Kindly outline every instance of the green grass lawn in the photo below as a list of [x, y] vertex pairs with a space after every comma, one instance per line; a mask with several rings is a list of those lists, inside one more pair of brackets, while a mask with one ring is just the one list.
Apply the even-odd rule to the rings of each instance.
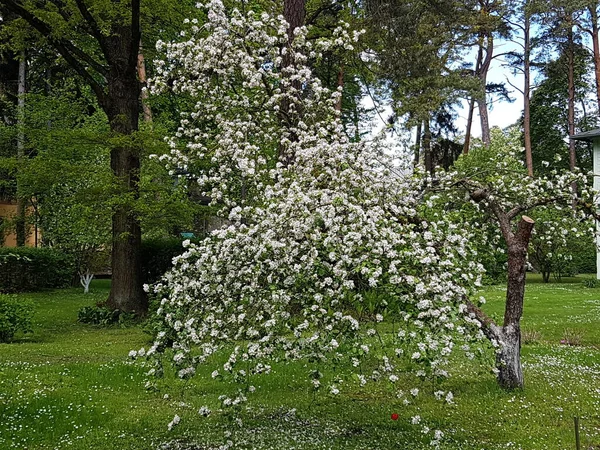
[[[422, 435], [419, 428], [409, 424], [411, 417], [419, 413], [423, 425], [444, 430], [443, 449], [575, 449], [573, 415], [581, 416], [582, 449], [600, 449], [600, 288], [584, 288], [580, 278], [544, 285], [533, 276], [528, 285], [523, 323], [526, 343], [523, 349], [526, 390], [506, 393], [498, 388], [490, 371], [492, 355], [486, 360], [455, 359], [452, 377], [440, 388], [454, 392], [455, 404], [445, 407], [425, 396], [420, 411], [402, 404], [389, 387], [374, 384], [363, 390], [348, 388], [340, 397], [312, 396], [306, 378], [308, 368], [302, 363], [274, 365], [274, 372], [257, 383], [257, 392], [240, 416], [245, 423], [241, 428], [231, 423], [227, 415], [218, 411], [217, 395], [230, 392], [230, 386], [206, 377], [189, 382], [166, 381], [172, 388], [146, 391], [144, 369], [127, 361], [128, 350], [149, 346], [149, 337], [139, 326], [103, 328], [80, 324], [76, 320], [79, 308], [107, 298], [108, 282], [101, 280], [93, 282], [91, 294], [84, 295], [77, 289], [20, 295], [33, 301], [36, 307], [34, 334], [17, 337], [12, 344], [0, 344], [0, 449], [217, 449], [231, 431], [235, 448], [280, 449], [410, 449], [429, 448], [429, 438]], [[502, 312], [504, 292], [501, 286], [485, 288], [486, 311], [498, 318]], [[180, 425], [168, 432], [167, 425], [176, 413], [182, 417]], [[196, 413], [205, 404], [215, 411], [208, 419]], [[389, 418], [393, 412], [400, 414], [398, 422]], [[578, 345], [560, 344], [563, 339]]]

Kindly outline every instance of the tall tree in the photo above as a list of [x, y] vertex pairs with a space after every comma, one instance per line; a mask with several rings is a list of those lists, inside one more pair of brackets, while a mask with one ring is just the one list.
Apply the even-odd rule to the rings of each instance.
[[142, 285], [141, 262], [140, 258], [141, 230], [139, 221], [133, 211], [131, 201], [137, 199], [140, 165], [139, 151], [135, 147], [131, 138], [138, 128], [140, 84], [137, 78], [137, 65], [139, 44], [141, 36], [140, 23], [140, 0], [112, 2], [108, 4], [83, 0], [68, 3], [59, 1], [34, 4], [20, 0], [0, 0], [2, 4], [10, 11], [27, 22], [40, 35], [40, 39], [55, 49], [65, 60], [87, 83], [94, 93], [101, 108], [105, 112], [116, 141], [111, 151], [111, 168], [122, 194], [112, 216], [112, 279], [111, 290], [107, 304], [110, 308], [145, 313], [147, 309], [147, 301]]
[[469, 43], [470, 35], [467, 24], [471, 19], [467, 19], [475, 6], [472, 1], [462, 2], [451, 1], [442, 3], [419, 0], [406, 0], [394, 2], [379, 0], [370, 0], [365, 3], [370, 44], [377, 55], [379, 77], [390, 90], [395, 114], [399, 118], [405, 118], [407, 127], [422, 127], [424, 134], [419, 146], [424, 159], [427, 170], [433, 170], [433, 160], [430, 146], [431, 140], [429, 131], [436, 113], [454, 104], [462, 91], [467, 90], [460, 59], [460, 50]]
[[[570, 57], [566, 48], [560, 53], [556, 59], [548, 62], [541, 67], [540, 74], [543, 79], [538, 84], [531, 98], [531, 134], [532, 140], [533, 166], [536, 174], [547, 173], [555, 169], [565, 169], [570, 168], [574, 165], [584, 170], [591, 170], [591, 156], [585, 147], [576, 147], [574, 153], [565, 142], [574, 130], [581, 130], [586, 128], [585, 118], [580, 108], [574, 108], [578, 105], [585, 104], [589, 89], [587, 78], [589, 71], [589, 53], [580, 45], [576, 45], [573, 52], [574, 58]], [[569, 101], [570, 94], [571, 84], [574, 88], [574, 100]], [[576, 158], [574, 164], [570, 156], [574, 154]], [[568, 67], [573, 66], [572, 73]], [[570, 114], [570, 107], [574, 109]]]
[[511, 86], [522, 94], [523, 98], [523, 130], [525, 153], [525, 159], [527, 171], [530, 177], [534, 176], [533, 165], [531, 135], [531, 113], [530, 109], [532, 85], [531, 62], [533, 46], [533, 38], [531, 29], [533, 10], [533, 0], [517, 0], [513, 6], [512, 14], [507, 20], [513, 32], [510, 39], [514, 43], [520, 47], [522, 51], [508, 52], [507, 58], [514, 73], [521, 73], [523, 76], [523, 86], [519, 87], [509, 82]]
[[[27, 64], [26, 53], [23, 49], [20, 53], [18, 79], [18, 87], [17, 91], [18, 95], [17, 106], [17, 167], [20, 168], [24, 164], [25, 152], [24, 132], [25, 110], [26, 76]], [[17, 185], [17, 202], [16, 225], [16, 242], [17, 246], [24, 246], [26, 241], [27, 236], [26, 229], [26, 200], [20, 192]]]

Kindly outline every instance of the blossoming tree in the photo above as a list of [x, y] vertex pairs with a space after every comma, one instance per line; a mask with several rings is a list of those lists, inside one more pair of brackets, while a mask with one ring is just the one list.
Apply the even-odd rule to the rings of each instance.
[[[538, 230], [538, 239], [547, 242], [561, 240], [565, 246], [568, 235], [594, 234], [594, 229], [591, 219], [596, 215], [593, 209], [595, 193], [591, 188], [585, 175], [577, 172], [552, 173], [549, 177], [532, 178], [528, 176], [519, 155], [521, 137], [515, 132], [504, 133], [496, 128], [490, 147], [480, 147], [458, 161], [451, 172], [441, 173], [432, 189], [432, 196], [427, 204], [439, 203], [432, 217], [442, 216], [451, 222], [456, 221], [469, 228], [470, 224], [464, 220], [464, 210], [453, 216], [447, 209], [457, 209], [466, 203], [471, 210], [469, 215], [477, 224], [470, 233], [483, 237], [491, 234], [483, 231], [481, 227], [490, 227], [498, 233], [507, 247], [507, 285], [504, 318], [501, 326], [497, 324], [474, 304], [468, 303], [469, 313], [481, 322], [484, 333], [497, 348], [497, 371], [499, 384], [506, 389], [522, 388], [524, 384], [520, 354], [521, 340], [520, 323], [523, 313], [527, 256], [535, 221], [524, 213], [541, 216], [553, 210], [559, 210], [570, 219], [570, 224], [558, 230], [554, 227], [544, 227]], [[580, 190], [574, 197], [571, 187], [575, 181]], [[582, 227], [580, 223], [587, 223], [587, 227]], [[479, 245], [489, 245], [488, 241]]]
[[[480, 281], [481, 270], [469, 248], [469, 236], [457, 225], [442, 220], [424, 221], [418, 215], [420, 181], [397, 170], [381, 141], [352, 143], [344, 133], [336, 106], [340, 93], [327, 90], [311, 72], [310, 64], [334, 46], [350, 50], [359, 36], [341, 25], [330, 39], [307, 40], [306, 27], [296, 27], [292, 44], [288, 42], [287, 25], [283, 18], [253, 12], [227, 11], [219, 0], [206, 4], [207, 22], [201, 26], [191, 22], [180, 43], [160, 44], [166, 55], [152, 89], [171, 89], [194, 99], [194, 109], [182, 113], [180, 130], [170, 139], [171, 153], [162, 160], [175, 173], [185, 172], [221, 210], [228, 223], [199, 244], [188, 244], [173, 268], [152, 290], [160, 300], [159, 314], [163, 328], [148, 353], [160, 370], [160, 355], [166, 347], [173, 348], [173, 361], [183, 379], [194, 375], [197, 367], [219, 350], [234, 347], [226, 363], [212, 374], [244, 381], [251, 392], [251, 377], [269, 371], [272, 360], [305, 358], [312, 362], [345, 361], [361, 385], [374, 378], [396, 382], [409, 366], [419, 375], [446, 376], [447, 360], [458, 342], [482, 337], [478, 321], [469, 315], [466, 301]], [[289, 111], [302, 111], [293, 122], [280, 121], [279, 107], [284, 103]], [[328, 381], [328, 392], [339, 393], [339, 380]], [[237, 404], [245, 394], [222, 400], [225, 406]], [[314, 388], [322, 387], [321, 372], [313, 371]], [[451, 400], [451, 393], [437, 396]]]

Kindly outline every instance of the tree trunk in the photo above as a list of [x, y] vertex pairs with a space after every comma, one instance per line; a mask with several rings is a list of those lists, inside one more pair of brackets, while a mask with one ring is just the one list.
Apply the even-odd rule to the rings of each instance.
[[520, 358], [521, 341], [520, 322], [523, 312], [526, 277], [527, 250], [534, 224], [533, 219], [523, 215], [514, 234], [508, 228], [502, 231], [508, 246], [508, 272], [506, 302], [505, 306], [504, 321], [501, 333], [501, 347], [497, 357], [498, 379], [500, 386], [506, 389], [522, 388], [524, 383]]
[[597, 12], [596, 5], [594, 5], [589, 7], [589, 11], [590, 15], [592, 28], [591, 32], [593, 48], [593, 56], [594, 68], [596, 87], [596, 92], [598, 109], [600, 110], [600, 48], [599, 37], [598, 16]]
[[[122, 139], [124, 143], [111, 149], [111, 168], [122, 193], [122, 197], [112, 216], [112, 275], [111, 290], [107, 303], [108, 308], [145, 315], [148, 308], [148, 301], [143, 289], [141, 266], [141, 233], [140, 222], [129, 201], [139, 199], [139, 183], [140, 165], [139, 150], [124, 140], [138, 130], [138, 124], [140, 89], [135, 70], [127, 70], [127, 52], [123, 51], [122, 55], [115, 55], [116, 59], [123, 58], [123, 64], [112, 64], [107, 82], [108, 94], [105, 98], [106, 104], [102, 105], [109, 119], [111, 131]], [[119, 44], [114, 43], [114, 48]]]
[[[26, 55], [24, 49], [20, 54], [18, 78], [18, 93], [17, 116], [17, 165], [19, 169], [23, 166], [25, 154], [24, 151], [25, 138], [24, 134], [26, 79]], [[17, 185], [17, 209], [15, 221], [16, 241], [16, 245], [20, 247], [25, 245], [27, 232], [26, 227], [26, 200], [20, 192]], [[17, 176], [17, 184], [19, 182]]]
[[[575, 133], [575, 92], [574, 69], [574, 39], [571, 27], [568, 32], [568, 46], [567, 51], [568, 71], [568, 130], [569, 136], [573, 136]], [[570, 169], [571, 171], [575, 170], [576, 164], [575, 142], [573, 139], [569, 139], [569, 155]]]
[[339, 92], [340, 95], [336, 103], [336, 110], [341, 114], [342, 109], [342, 105], [343, 95], [342, 96], [344, 85], [344, 65], [340, 63], [340, 67], [338, 72], [337, 81], [337, 85]]
[[[485, 146], [489, 146], [491, 141], [490, 129], [487, 102], [487, 95], [486, 91], [487, 83], [487, 76], [493, 56], [494, 46], [494, 39], [492, 33], [488, 31], [485, 36], [486, 46], [484, 50], [485, 56], [481, 63], [478, 74], [481, 81], [481, 87], [482, 91], [477, 99], [477, 101], [480, 117], [482, 140]], [[480, 45], [483, 46], [483, 37], [480, 42]]]
[[471, 131], [473, 120], [474, 111], [475, 105], [475, 100], [472, 96], [469, 101], [469, 107], [465, 138], [463, 149], [463, 154], [468, 154], [470, 147]]
[[491, 142], [491, 138], [489, 122], [488, 110], [485, 91], [481, 98], [477, 99], [478, 108], [480, 117], [481, 130], [483, 143], [485, 146], [489, 146]]
[[415, 167], [419, 164], [421, 147], [422, 122], [419, 122], [416, 128], [416, 135], [414, 151], [414, 157], [413, 166]]
[[526, 165], [529, 177], [533, 177], [532, 145], [531, 142], [531, 132], [530, 95], [530, 55], [531, 51], [530, 32], [530, 18], [529, 13], [527, 10], [527, 5], [525, 5], [524, 18], [524, 86], [523, 90], [524, 98], [524, 141]]
[[[141, 92], [141, 101], [143, 113], [143, 118], [144, 122], [148, 124], [152, 124], [153, 120], [151, 108], [148, 102], [149, 94], [147, 89], [142, 89]], [[137, 65], [138, 78], [140, 82], [144, 88], [146, 87], [147, 81], [146, 71], [142, 45], [141, 41], [140, 41]]]
[[423, 146], [424, 158], [425, 169], [429, 174], [433, 174], [434, 170], [434, 165], [432, 152], [431, 145], [431, 135], [429, 119], [428, 117], [424, 122]]
[[[305, 0], [284, 0], [283, 11], [283, 16], [289, 26], [287, 31], [288, 37], [288, 47], [287, 51], [283, 57], [281, 70], [285, 77], [286, 69], [294, 65], [293, 54], [291, 50], [291, 46], [294, 39], [294, 30], [299, 27], [303, 26], [305, 17]], [[282, 99], [279, 116], [283, 127], [289, 130], [295, 127], [300, 113], [297, 109], [292, 107], [294, 103], [302, 88], [301, 84], [295, 80], [287, 85], [283, 84], [283, 89], [287, 90], [287, 94]], [[287, 148], [283, 141], [279, 141], [278, 154], [279, 159], [285, 166], [289, 166], [294, 160], [294, 156], [291, 149]], [[295, 142], [298, 138], [294, 132], [290, 131], [287, 137], [288, 142]]]

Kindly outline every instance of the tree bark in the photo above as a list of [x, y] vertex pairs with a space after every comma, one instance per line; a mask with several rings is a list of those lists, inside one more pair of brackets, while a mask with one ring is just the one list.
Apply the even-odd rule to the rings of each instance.
[[[147, 312], [148, 302], [142, 286], [141, 257], [141, 229], [139, 220], [127, 198], [121, 200], [112, 215], [112, 275], [111, 290], [107, 303], [108, 308], [137, 313], [143, 315]], [[123, 27], [112, 43], [114, 64], [111, 64], [107, 83], [108, 94], [102, 106], [108, 117], [111, 131], [116, 135], [126, 139], [138, 130], [140, 87], [137, 77], [136, 64], [130, 65], [131, 56], [129, 47], [131, 35], [128, 28]], [[124, 140], [122, 144], [111, 149], [111, 168], [124, 197], [131, 197], [135, 202], [139, 197], [139, 185], [140, 163], [139, 151], [133, 147], [132, 143]], [[136, 44], [135, 61], [138, 54]]]
[[342, 110], [342, 106], [343, 94], [342, 96], [344, 85], [344, 66], [342, 62], [338, 71], [337, 80], [337, 86], [339, 91], [340, 89], [340, 95], [336, 103], [336, 109], [340, 115]]
[[506, 212], [495, 201], [490, 199], [490, 193], [484, 188], [469, 191], [471, 199], [478, 203], [483, 201], [486, 208], [497, 220], [503, 237], [508, 247], [508, 269], [504, 319], [502, 327], [497, 326], [483, 311], [468, 301], [468, 312], [481, 322], [484, 334], [491, 340], [497, 341], [499, 345], [496, 356], [497, 380], [499, 385], [503, 388], [509, 390], [523, 388], [524, 382], [520, 355], [521, 347], [521, 337], [520, 322], [523, 312], [526, 278], [527, 251], [535, 221], [527, 216], [522, 216], [514, 233], [511, 226], [511, 221], [517, 213], [512, 211]]
[[473, 120], [474, 111], [475, 105], [475, 100], [472, 96], [469, 101], [469, 108], [467, 121], [466, 128], [465, 140], [463, 148], [463, 154], [468, 154], [470, 147], [471, 131]]
[[[137, 63], [137, 69], [139, 82], [141, 83], [144, 88], [146, 87], [147, 81], [145, 62], [143, 51], [142, 43], [140, 40], [139, 49]], [[149, 98], [149, 94], [147, 89], [143, 89], [141, 91], [141, 101], [143, 113], [143, 118], [144, 122], [148, 124], [152, 124], [153, 120], [151, 107], [148, 102]]]
[[434, 172], [434, 165], [432, 152], [431, 145], [431, 135], [429, 119], [428, 117], [424, 122], [423, 146], [424, 160], [425, 168], [428, 173], [433, 174]]
[[[284, 80], [287, 69], [294, 65], [293, 53], [291, 50], [292, 43], [294, 39], [294, 31], [299, 27], [304, 26], [305, 14], [305, 0], [284, 0], [283, 9], [283, 16], [289, 26], [287, 31], [288, 39], [287, 51], [283, 57], [281, 71], [284, 75]], [[282, 126], [290, 130], [294, 128], [300, 113], [296, 100], [300, 94], [302, 87], [298, 81], [293, 81], [287, 85], [283, 85], [287, 92], [282, 99], [279, 116]], [[280, 140], [278, 148], [278, 155], [279, 159], [285, 166], [289, 166], [294, 160], [294, 156], [288, 145], [284, 142]], [[295, 142], [298, 138], [294, 132], [290, 131], [287, 137], [287, 141], [291, 142]]]
[[[26, 54], [24, 50], [20, 54], [18, 78], [17, 123], [17, 165], [20, 170], [24, 162], [25, 153], [24, 151], [25, 137], [24, 133], [26, 80]], [[16, 196], [17, 204], [17, 210], [15, 220], [16, 244], [19, 247], [25, 246], [27, 233], [26, 220], [26, 200], [20, 192], [17, 184], [17, 192]], [[19, 182], [17, 176], [17, 183]]]
[[[568, 77], [568, 130], [569, 136], [573, 136], [575, 133], [575, 92], [574, 69], [574, 40], [572, 28], [569, 28], [568, 33], [567, 51]], [[571, 171], [575, 170], [576, 164], [575, 142], [573, 139], [569, 139], [569, 155], [570, 169]]]
[[[489, 146], [491, 141], [490, 129], [487, 102], [487, 95], [486, 91], [487, 81], [487, 76], [493, 56], [494, 46], [494, 39], [492, 34], [488, 31], [484, 36], [486, 43], [485, 49], [481, 48], [485, 52], [485, 56], [483, 59], [479, 68], [478, 74], [481, 82], [481, 88], [483, 91], [477, 99], [477, 101], [480, 117], [482, 140], [485, 146]], [[483, 36], [479, 44], [483, 47]]]
[[531, 142], [531, 124], [530, 101], [530, 55], [531, 51], [530, 30], [530, 17], [526, 3], [524, 14], [524, 52], [523, 56], [524, 60], [524, 86], [523, 90], [524, 100], [524, 141], [526, 165], [529, 177], [533, 177], [532, 145]]
[[523, 312], [526, 277], [527, 250], [534, 224], [533, 220], [526, 216], [522, 216], [515, 233], [510, 232], [504, 236], [508, 246], [508, 274], [504, 321], [501, 334], [501, 344], [500, 351], [497, 355], [498, 381], [501, 387], [508, 389], [522, 388], [524, 383], [520, 356], [521, 342], [520, 322]]
[[598, 109], [600, 110], [600, 53], [599, 32], [597, 7], [595, 5], [589, 6], [589, 10], [591, 21], [591, 33], [593, 49], [593, 56], [594, 68], [596, 87], [596, 92]]

